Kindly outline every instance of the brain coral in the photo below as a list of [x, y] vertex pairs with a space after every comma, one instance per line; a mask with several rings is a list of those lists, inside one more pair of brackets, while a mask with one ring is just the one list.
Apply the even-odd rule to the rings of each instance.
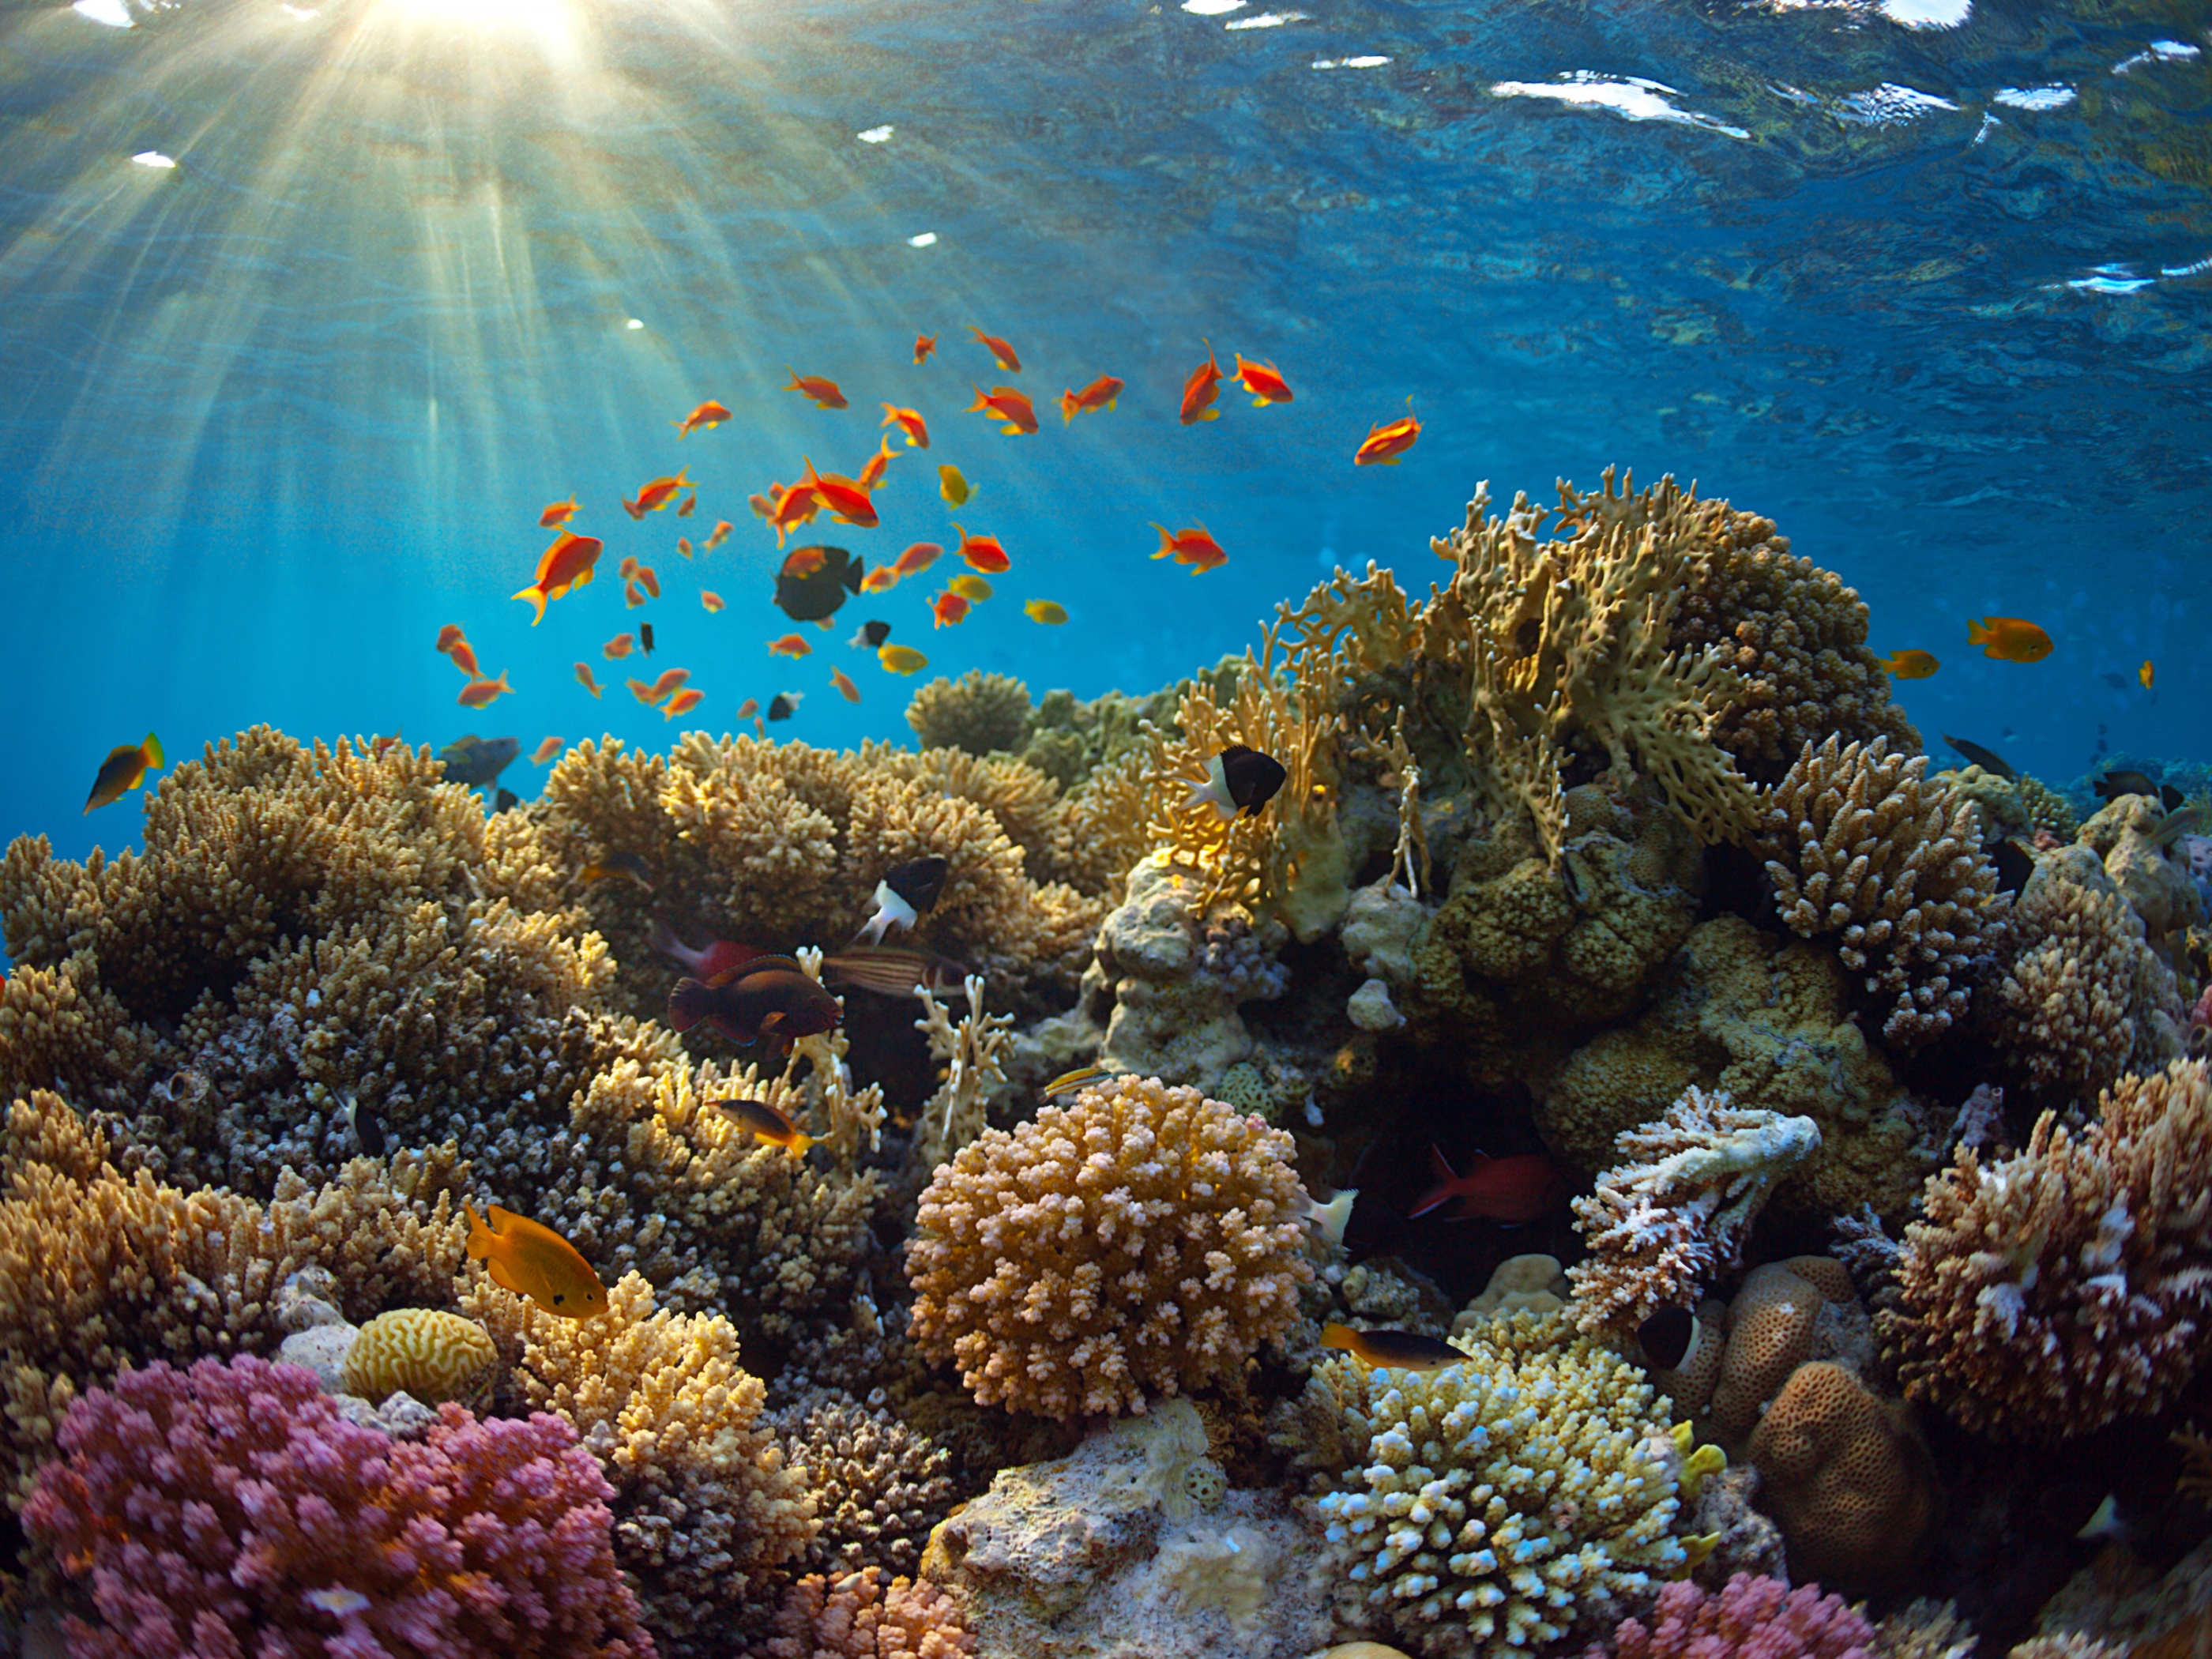
[[1519, 1312], [1491, 1317], [1453, 1340], [1469, 1361], [1428, 1372], [1365, 1367], [1346, 1355], [1322, 1361], [1313, 1382], [1341, 1402], [1350, 1462], [1329, 1479], [1317, 1508], [1344, 1557], [1360, 1616], [1431, 1656], [1494, 1656], [1543, 1647], [1578, 1629], [1594, 1629], [1649, 1604], [1662, 1581], [1687, 1567], [1691, 1553], [1672, 1530], [1679, 1509], [1680, 1455], [1660, 1398], [1638, 1370], [1591, 1338], [1574, 1336], [1567, 1315]]
[[362, 1327], [346, 1355], [343, 1377], [347, 1392], [377, 1402], [402, 1391], [428, 1405], [463, 1397], [478, 1385], [498, 1363], [497, 1349], [482, 1327], [469, 1319], [442, 1310], [417, 1308], [386, 1311]]
[[956, 1362], [977, 1400], [1056, 1417], [1142, 1409], [1147, 1391], [1170, 1394], [1237, 1375], [1255, 1349], [1287, 1328], [1311, 1271], [1304, 1252], [1304, 1193], [1291, 1166], [1291, 1137], [1188, 1087], [1169, 1087], [1152, 1079], [1121, 1078], [1084, 1091], [1070, 1107], [1048, 1107], [1011, 1133], [990, 1129], [939, 1169], [922, 1198], [907, 1266], [915, 1292], [912, 1333], [925, 1355]]

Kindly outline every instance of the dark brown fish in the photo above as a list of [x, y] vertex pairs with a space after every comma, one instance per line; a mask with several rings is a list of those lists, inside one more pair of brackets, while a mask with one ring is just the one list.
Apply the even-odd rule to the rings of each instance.
[[778, 1054], [787, 1054], [796, 1039], [830, 1030], [841, 1023], [843, 1012], [838, 1000], [788, 957], [763, 955], [704, 981], [687, 977], [678, 981], [670, 994], [667, 1012], [670, 1025], [680, 1033], [702, 1023], [736, 1044], [745, 1045], [762, 1039], [771, 1042]]
[[1637, 1336], [1647, 1361], [1656, 1369], [1671, 1370], [1680, 1364], [1687, 1353], [1697, 1333], [1698, 1322], [1689, 1309], [1664, 1306], [1638, 1326]]
[[2035, 862], [2034, 857], [2014, 840], [2007, 839], [1999, 842], [1992, 856], [1998, 875], [1998, 890], [2016, 895], [2022, 890], [2033, 872]]
[[962, 964], [933, 953], [907, 947], [857, 947], [823, 958], [823, 970], [826, 979], [888, 996], [914, 995], [917, 985], [926, 984], [933, 994], [943, 994], [962, 988], [967, 974]]
[[812, 546], [796, 550], [785, 559], [775, 580], [774, 603], [795, 622], [823, 621], [834, 614], [849, 595], [859, 593], [865, 573], [863, 562], [854, 557], [848, 550], [832, 546]]
[[1357, 1330], [1337, 1322], [1325, 1323], [1322, 1334], [1322, 1346], [1346, 1351], [1367, 1365], [1412, 1370], [1432, 1370], [1468, 1361], [1469, 1354], [1439, 1339], [1401, 1329]]
[[2017, 778], [2016, 769], [1993, 751], [1980, 744], [1943, 734], [1943, 741], [1969, 762], [2001, 778], [2012, 781]]
[[[2093, 782], [2093, 790], [2100, 798], [2111, 801], [2124, 795], [2137, 794], [2157, 798], [2161, 793], [2157, 784], [2146, 775], [2138, 771], [2121, 769], [2108, 772]], [[2172, 805], [2177, 805], [2180, 803], [2178, 798]]]

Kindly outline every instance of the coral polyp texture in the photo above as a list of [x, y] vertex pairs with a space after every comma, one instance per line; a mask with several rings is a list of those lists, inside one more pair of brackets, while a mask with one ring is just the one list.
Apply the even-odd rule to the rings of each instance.
[[977, 1400], [1058, 1418], [1142, 1409], [1146, 1397], [1237, 1377], [1261, 1345], [1286, 1330], [1311, 1271], [1304, 1253], [1304, 1193], [1290, 1164], [1291, 1138], [1193, 1089], [1127, 1077], [1085, 1089], [1069, 1107], [1048, 1107], [1011, 1132], [989, 1130], [940, 1168], [922, 1197], [907, 1265], [915, 1297], [911, 1329], [925, 1355], [954, 1362]]
[[1817, 1583], [1793, 1589], [1787, 1580], [1738, 1572], [1717, 1592], [1688, 1580], [1667, 1584], [1647, 1617], [1621, 1621], [1608, 1644], [1592, 1646], [1585, 1659], [1872, 1659], [1877, 1636], [1875, 1626], [1838, 1595], [1824, 1595]]
[[1887, 1002], [1881, 1030], [1887, 1040], [1909, 1048], [1938, 1036], [1966, 1012], [1975, 959], [2001, 945], [2005, 907], [1995, 867], [1983, 854], [1974, 809], [1925, 776], [1926, 757], [1891, 751], [1887, 738], [1842, 745], [1832, 734], [1816, 750], [1809, 742], [1767, 799], [1759, 841], [1784, 922], [1803, 938], [1833, 936], [1838, 954], [1877, 1003]]
[[307, 1370], [247, 1358], [133, 1370], [76, 1401], [62, 1428], [60, 1459], [45, 1468], [22, 1515], [26, 1530], [70, 1578], [88, 1582], [94, 1617], [67, 1621], [73, 1659], [213, 1659], [250, 1653], [519, 1653], [643, 1659], [657, 1651], [613, 1559], [607, 1484], [566, 1420], [549, 1414], [480, 1423], [459, 1405], [446, 1405], [419, 1443], [344, 1420]]
[[1453, 1340], [1468, 1359], [1426, 1372], [1366, 1366], [1346, 1356], [1323, 1360], [1310, 1387], [1340, 1411], [1345, 1464], [1326, 1476], [1317, 1510], [1346, 1564], [1347, 1588], [1340, 1612], [1431, 1656], [1498, 1656], [1538, 1650], [1649, 1607], [1662, 1584], [1692, 1564], [1688, 1546], [1675, 1534], [1681, 1457], [1661, 1398], [1638, 1369], [1591, 1338], [1576, 1336], [1565, 1314], [1493, 1315]]
[[773, 1633], [753, 1649], [760, 1659], [964, 1659], [976, 1650], [976, 1638], [949, 1596], [938, 1586], [871, 1570], [834, 1576], [809, 1575], [791, 1583], [774, 1619]]
[[2197, 1371], [2212, 1312], [2212, 1225], [2206, 1211], [2212, 1184], [2212, 1076], [2203, 1061], [2176, 1061], [2157, 1074], [2124, 1076], [2103, 1093], [2095, 1121], [2079, 1130], [2045, 1112], [2017, 1156], [1987, 1159], [1968, 1148], [1929, 1182], [1923, 1215], [1908, 1228], [1895, 1273], [1899, 1306], [1878, 1316], [1877, 1326], [1909, 1397], [1929, 1401], [1968, 1428], [2013, 1439], [2044, 1442], [2089, 1433], [2120, 1417], [2154, 1414], [2176, 1397]]

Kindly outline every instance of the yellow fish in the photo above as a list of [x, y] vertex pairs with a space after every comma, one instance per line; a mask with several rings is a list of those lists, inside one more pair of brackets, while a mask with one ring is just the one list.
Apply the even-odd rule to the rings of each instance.
[[110, 804], [142, 782], [147, 771], [165, 766], [165, 757], [158, 738], [150, 732], [143, 745], [115, 747], [100, 766], [84, 809], [85, 813]]
[[1110, 1078], [1113, 1074], [1103, 1065], [1094, 1063], [1059, 1074], [1047, 1083], [1041, 1091], [1044, 1098], [1052, 1099], [1060, 1095], [1076, 1091], [1093, 1082]]
[[1058, 626], [1065, 623], [1068, 619], [1068, 614], [1062, 605], [1048, 599], [1036, 599], [1024, 603], [1024, 612], [1031, 620], [1042, 624]]
[[465, 1204], [471, 1229], [466, 1248], [469, 1258], [486, 1260], [490, 1278], [500, 1286], [526, 1296], [547, 1313], [575, 1319], [592, 1318], [608, 1310], [608, 1296], [589, 1263], [560, 1235], [538, 1223], [493, 1205], [489, 1206], [489, 1226]]
[[902, 675], [910, 675], [928, 665], [928, 660], [924, 654], [912, 647], [899, 644], [885, 644], [878, 652], [880, 665], [888, 672]]
[[2139, 671], [2138, 678], [2141, 684], [2146, 690], [2151, 689], [2154, 684], [2154, 673], [2152, 659], [2145, 659]]
[[1877, 659], [1887, 672], [1897, 679], [1918, 679], [1932, 676], [1940, 667], [1940, 662], [1929, 652], [1918, 648], [1896, 652], [1888, 658]]
[[1985, 645], [1984, 656], [2025, 664], [2039, 660], [2051, 653], [2053, 643], [2045, 630], [2033, 623], [2016, 618], [1994, 617], [1968, 620], [1968, 642]]
[[956, 465], [945, 464], [939, 466], [940, 493], [944, 500], [951, 507], [957, 507], [964, 505], [972, 494], [971, 488]]
[[980, 576], [964, 573], [949, 579], [947, 586], [950, 590], [975, 603], [992, 599], [994, 591], [989, 583]]

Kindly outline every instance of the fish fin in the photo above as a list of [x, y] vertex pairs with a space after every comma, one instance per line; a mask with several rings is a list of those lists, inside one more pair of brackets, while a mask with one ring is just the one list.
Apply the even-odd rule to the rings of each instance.
[[514, 1293], [526, 1295], [530, 1294], [515, 1277], [512, 1270], [502, 1259], [494, 1257], [488, 1260], [487, 1266], [488, 1273], [495, 1284]]
[[535, 583], [511, 595], [512, 599], [531, 599], [536, 604], [536, 613], [533, 618], [533, 627], [542, 621], [544, 611], [546, 600], [544, 591]]
[[166, 766], [165, 756], [156, 734], [149, 732], [142, 748], [149, 769], [158, 769]]
[[1197, 418], [1203, 420], [1213, 420], [1218, 418], [1220, 411], [1217, 409], [1209, 407], [1200, 411]]
[[465, 1203], [464, 1211], [470, 1224], [470, 1231], [466, 1244], [466, 1253], [471, 1259], [480, 1259], [489, 1253], [495, 1236], [470, 1205]]
[[1430, 1163], [1433, 1176], [1440, 1182], [1451, 1182], [1458, 1179], [1456, 1173], [1439, 1147], [1431, 1142], [1429, 1151]]

